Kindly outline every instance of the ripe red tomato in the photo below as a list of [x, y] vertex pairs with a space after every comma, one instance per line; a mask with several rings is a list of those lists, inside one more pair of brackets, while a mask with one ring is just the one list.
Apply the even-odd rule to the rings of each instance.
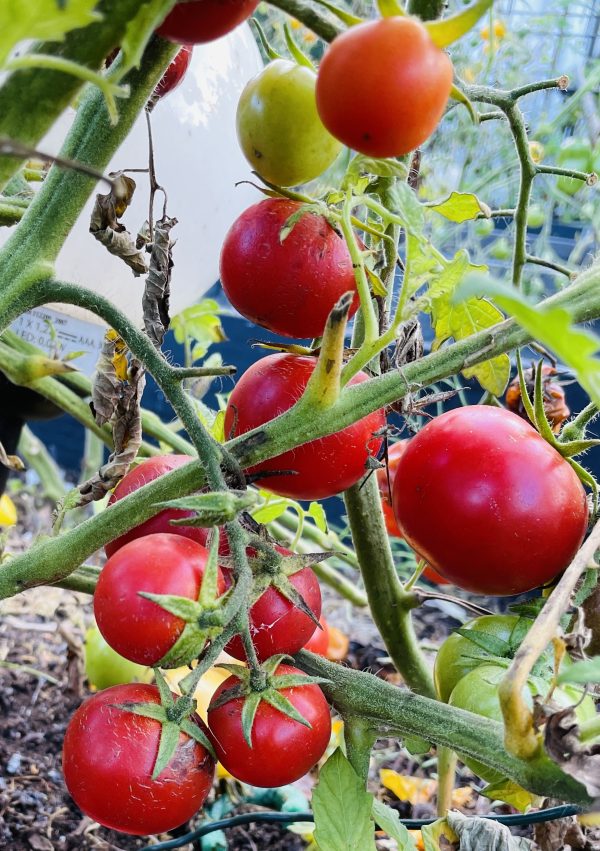
[[[123, 657], [139, 664], [154, 665], [170, 650], [184, 630], [185, 621], [161, 608], [157, 603], [139, 596], [140, 591], [158, 594], [169, 594], [197, 600], [209, 553], [202, 545], [175, 534], [160, 533], [139, 538], [125, 545], [108, 560], [100, 575], [94, 595], [94, 612], [98, 627], [108, 644]], [[226, 590], [223, 577], [219, 570], [219, 592]]]
[[404, 155], [422, 144], [434, 131], [442, 116], [452, 87], [453, 67], [448, 55], [434, 44], [422, 23], [412, 17], [389, 17], [356, 25], [335, 39], [327, 50], [319, 67], [316, 92], [319, 115], [325, 126], [334, 136], [354, 150], [372, 157], [392, 157]]
[[[171, 761], [155, 781], [152, 776], [158, 749], [161, 727], [160, 722], [117, 708], [117, 704], [130, 702], [161, 703], [157, 687], [143, 684], [128, 684], [113, 687], [97, 693], [78, 708], [68, 725], [63, 746], [63, 771], [68, 790], [80, 809], [92, 819], [107, 827], [129, 834], [142, 835], [166, 832], [184, 823], [195, 814], [204, 802], [211, 788], [214, 771], [214, 761], [204, 747], [181, 732], [178, 747]], [[192, 719], [202, 727], [202, 722], [196, 715]]]
[[208, 42], [216, 39], [231, 31], [250, 16], [258, 4], [258, 0], [197, 0], [197, 2], [187, 2], [183, 1], [176, 4], [157, 30], [159, 35], [173, 42], [185, 44], [195, 44]]
[[193, 47], [188, 45], [183, 45], [167, 68], [163, 76], [155, 88], [152, 97], [154, 99], [158, 99], [163, 97], [175, 89], [183, 79], [191, 61], [193, 49]]
[[[322, 756], [329, 742], [331, 731], [331, 722], [328, 704], [319, 686], [311, 684], [282, 689], [281, 692], [310, 724], [310, 728], [287, 716], [263, 701], [259, 704], [252, 730], [252, 749], [245, 741], [242, 728], [241, 716], [244, 700], [240, 696], [214, 709], [214, 703], [224, 691], [238, 685], [238, 679], [231, 676], [216, 689], [208, 709], [208, 722], [219, 761], [237, 780], [261, 787], [276, 787], [292, 783], [308, 772]], [[297, 668], [282, 664], [277, 668], [276, 675], [302, 674]]]
[[[377, 470], [376, 475], [387, 532], [392, 537], [403, 537], [402, 533], [399, 527], [394, 514], [391, 498], [391, 493], [399, 460], [405, 449], [408, 441], [404, 440], [388, 446], [387, 459], [387, 469], [384, 467]], [[389, 476], [389, 486], [388, 483], [388, 474]]]
[[322, 628], [315, 627], [314, 631], [308, 642], [304, 645], [304, 649], [322, 656], [327, 657], [329, 645], [329, 627], [324, 617], [320, 617], [319, 621]]
[[[310, 338], [322, 335], [329, 314], [337, 300], [346, 292], [356, 290], [352, 261], [344, 239], [333, 229], [323, 216], [307, 213], [299, 219], [283, 241], [279, 237], [284, 224], [302, 205], [297, 201], [275, 198], [263, 200], [244, 211], [233, 224], [225, 238], [220, 257], [220, 275], [224, 291], [232, 305], [250, 321], [281, 335], [300, 338]], [[360, 303], [356, 294], [349, 315], [354, 314]]]
[[[192, 516], [195, 512], [177, 509], [165, 509], [153, 517], [130, 530], [113, 541], [105, 545], [105, 553], [110, 557], [127, 543], [140, 537], [162, 532], [167, 532], [188, 538], [202, 544], [206, 539], [206, 533], [201, 527], [171, 526], [170, 520], [184, 517]], [[163, 474], [171, 471], [193, 460], [192, 456], [180, 455], [165, 455], [152, 457], [144, 460], [124, 477], [115, 489], [109, 500], [110, 505], [157, 478]]]
[[464, 589], [480, 594], [511, 595], [528, 591], [549, 581], [568, 565], [579, 547], [587, 528], [588, 510], [585, 492], [573, 469], [526, 421], [504, 409], [482, 406], [469, 406], [446, 412], [429, 423], [413, 438], [399, 461], [393, 491], [393, 503], [398, 523], [408, 543], [442, 575]]
[[[377, 410], [341, 431], [310, 442], [250, 468], [247, 472], [254, 473], [276, 470], [295, 470], [295, 475], [271, 476], [264, 479], [260, 486], [274, 493], [302, 500], [318, 500], [342, 492], [358, 481], [364, 473], [368, 455], [378, 453], [382, 438], [372, 436], [386, 425], [384, 410]], [[269, 421], [290, 408], [300, 397], [316, 364], [316, 358], [274, 353], [255, 363], [243, 374], [230, 396], [225, 414], [225, 434], [234, 436], [242, 434]], [[348, 384], [352, 385], [367, 380], [368, 376], [360, 371]]]
[[[310, 638], [315, 628], [313, 620], [271, 585], [267, 589], [252, 606], [250, 610], [250, 631], [259, 660], [263, 661], [276, 654], [292, 655], [302, 649]], [[289, 579], [294, 588], [298, 591], [318, 619], [322, 604], [320, 587], [316, 576], [309, 566], [291, 575]], [[226, 652], [237, 659], [245, 660], [246, 656], [240, 635], [233, 638], [225, 647]]]

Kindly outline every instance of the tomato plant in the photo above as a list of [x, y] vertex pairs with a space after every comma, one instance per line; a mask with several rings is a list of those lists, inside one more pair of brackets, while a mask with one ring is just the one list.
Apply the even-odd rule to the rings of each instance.
[[[347, 489], [364, 475], [369, 454], [376, 454], [381, 444], [381, 437], [375, 436], [385, 425], [384, 411], [375, 411], [348, 428], [322, 439], [304, 445], [250, 468], [247, 472], [255, 475], [275, 471], [294, 471], [295, 475], [279, 475], [266, 477], [262, 485], [272, 492], [300, 499], [310, 500], [326, 498]], [[233, 436], [240, 435], [267, 422], [290, 408], [300, 397], [317, 363], [313, 358], [279, 354], [266, 356], [251, 366], [239, 380], [229, 399], [225, 415], [225, 432]], [[349, 384], [355, 385], [367, 379], [366, 373], [358, 373]]]
[[316, 92], [318, 111], [325, 126], [334, 136], [354, 150], [373, 157], [394, 157], [406, 154], [427, 140], [439, 123], [448, 99], [452, 83], [453, 69], [449, 56], [434, 44], [422, 23], [410, 17], [391, 17], [359, 24], [336, 38], [327, 50], [319, 68]]
[[475, 593], [505, 595], [521, 593], [548, 582], [567, 566], [577, 550], [587, 528], [588, 512], [585, 492], [573, 468], [527, 423], [507, 410], [485, 406], [469, 406], [446, 412], [425, 426], [412, 440], [399, 461], [393, 493], [393, 503], [399, 525], [409, 544], [433, 567], [452, 582]]
[[[106, 554], [110, 557], [128, 542], [151, 534], [165, 532], [182, 536], [190, 539], [199, 543], [204, 543], [206, 539], [206, 532], [200, 527], [172, 526], [170, 520], [192, 516], [193, 512], [176, 509], [165, 509], [107, 544], [105, 548]], [[144, 485], [192, 460], [191, 456], [181, 455], [150, 456], [131, 470], [119, 483], [109, 499], [109, 505], [111, 505]]]
[[[237, 780], [261, 787], [275, 787], [294, 782], [312, 768], [324, 753], [330, 739], [331, 723], [328, 704], [318, 685], [305, 685], [282, 689], [281, 693], [301, 715], [307, 724], [286, 716], [278, 709], [264, 701], [260, 702], [253, 722], [250, 746], [244, 737], [242, 719], [243, 698], [235, 697], [218, 706], [219, 698], [238, 683], [235, 677], [230, 677], [218, 687], [211, 701], [208, 712], [208, 722], [219, 761]], [[276, 672], [278, 676], [301, 675], [300, 671], [292, 666], [280, 664]]]
[[[333, 306], [344, 292], [356, 291], [352, 261], [345, 242], [324, 217], [307, 211], [303, 216], [301, 203], [285, 199], [266, 199], [246, 210], [234, 223], [225, 238], [221, 252], [220, 271], [223, 288], [231, 304], [249, 320], [276, 333], [286, 336], [304, 338], [320, 336], [323, 332], [328, 315]], [[282, 232], [290, 216], [301, 216], [284, 237]], [[356, 295], [351, 310], [352, 315], [359, 305]]]
[[282, 59], [276, 59], [247, 84], [240, 98], [236, 119], [238, 139], [245, 157], [256, 171], [269, 182], [282, 186], [292, 186], [304, 183], [317, 177], [334, 162], [342, 147], [324, 127], [317, 112], [315, 95], [316, 75], [310, 68]]
[[212, 41], [228, 33], [249, 17], [257, 6], [259, 0], [201, 0], [201, 2], [186, 2], [178, 2], [157, 30], [158, 34], [167, 39], [182, 44], [197, 44]]
[[[82, 704], [72, 717], [66, 732], [63, 750], [63, 770], [68, 790], [81, 810], [94, 820], [110, 828], [132, 834], [143, 835], [168, 831], [184, 823], [198, 811], [210, 791], [214, 772], [214, 760], [202, 746], [181, 732], [174, 757], [157, 779], [152, 778], [159, 742], [161, 727], [157, 720], [140, 716], [121, 708], [121, 704], [141, 702], [158, 705], [160, 701], [158, 689], [152, 685], [130, 684], [113, 687], [97, 693]], [[203, 725], [197, 715], [193, 723]]]
[[[99, 578], [94, 595], [94, 612], [99, 629], [110, 646], [124, 657], [140, 664], [155, 665], [170, 651], [184, 631], [185, 621], [160, 607], [158, 603], [140, 596], [140, 592], [164, 595], [175, 595], [197, 601], [206, 567], [208, 551], [198, 543], [175, 534], [159, 533], [135, 539], [119, 549], [107, 562]], [[226, 587], [220, 571], [218, 577], [218, 591], [222, 593]]]

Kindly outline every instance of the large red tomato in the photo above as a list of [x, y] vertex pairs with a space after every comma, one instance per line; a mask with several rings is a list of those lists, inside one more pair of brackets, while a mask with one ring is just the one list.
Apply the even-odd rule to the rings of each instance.
[[373, 157], [394, 157], [404, 155], [422, 144], [432, 134], [441, 118], [452, 87], [453, 69], [449, 56], [433, 43], [425, 27], [418, 20], [408, 17], [390, 17], [356, 25], [335, 39], [327, 50], [319, 67], [316, 92], [319, 116], [330, 133], [354, 150]]
[[[67, 728], [63, 750], [63, 771], [68, 791], [82, 811], [95, 821], [109, 828], [130, 834], [143, 835], [167, 832], [189, 820], [203, 804], [211, 788], [215, 762], [203, 746], [184, 733], [180, 733], [178, 746], [172, 759], [155, 781], [152, 776], [158, 750], [161, 727], [160, 722], [118, 708], [118, 703], [161, 703], [157, 687], [143, 684], [128, 684], [113, 687], [97, 693], [82, 704], [74, 714]], [[195, 715], [193, 721], [202, 726], [201, 720]]]
[[504, 409], [485, 406], [469, 406], [446, 412], [429, 423], [412, 439], [399, 461], [393, 491], [393, 503], [399, 525], [408, 543], [442, 575], [464, 589], [483, 594], [510, 595], [528, 591], [549, 581], [568, 565], [578, 549], [587, 528], [588, 510], [585, 492], [572, 467], [525, 421]]
[[[259, 787], [276, 787], [292, 783], [308, 772], [324, 753], [331, 735], [331, 722], [328, 704], [319, 686], [311, 684], [282, 689], [281, 694], [287, 698], [311, 726], [306, 726], [287, 716], [264, 701], [259, 704], [255, 717], [251, 735], [252, 747], [248, 746], [243, 734], [241, 716], [244, 701], [242, 697], [235, 698], [216, 708], [214, 704], [223, 692], [238, 685], [238, 679], [231, 676], [220, 685], [213, 696], [208, 712], [208, 722], [219, 761], [235, 778]], [[302, 674], [297, 668], [282, 664], [277, 668], [276, 675]]]
[[[119, 549], [107, 562], [100, 575], [94, 594], [94, 612], [98, 627], [108, 644], [121, 655], [134, 662], [151, 666], [157, 664], [174, 645], [184, 630], [185, 622], [180, 618], [168, 612], [156, 603], [139, 595], [140, 591], [156, 594], [167, 594], [186, 597], [197, 602], [209, 552], [198, 543], [175, 534], [159, 533], [136, 539]], [[225, 591], [225, 583], [219, 570], [219, 593]]]
[[[125, 544], [137, 538], [160, 532], [167, 532], [189, 538], [202, 544], [206, 539], [206, 533], [201, 527], [185, 526], [172, 526], [169, 522], [173, 519], [193, 516], [194, 512], [177, 509], [165, 509], [104, 546], [107, 556], [111, 556]], [[191, 456], [181, 455], [166, 455], [151, 457], [143, 461], [129, 472], [116, 487], [109, 500], [110, 505], [160, 476], [194, 460]]]
[[188, 44], [205, 43], [216, 39], [231, 31], [250, 16], [258, 4], [258, 0], [197, 0], [193, 2], [182, 0], [175, 5], [156, 32], [163, 37], [177, 43]]
[[[281, 470], [294, 470], [296, 475], [268, 476], [261, 483], [262, 487], [277, 494], [303, 500], [318, 500], [342, 492], [358, 481], [364, 473], [369, 454], [377, 454], [382, 438], [372, 436], [386, 425], [384, 410], [377, 410], [341, 431], [310, 442], [250, 468], [247, 472], [254, 473]], [[225, 414], [225, 434], [235, 436], [240, 435], [271, 420], [291, 407], [300, 397], [315, 367], [316, 358], [274, 353], [254, 363], [240, 378], [229, 399]], [[368, 376], [361, 371], [348, 383], [352, 385], [367, 380]]]
[[386, 527], [388, 534], [393, 537], [403, 537], [395, 517], [392, 505], [391, 497], [391, 493], [399, 460], [405, 449], [408, 441], [404, 440], [388, 446], [387, 457], [387, 467], [380, 468], [376, 471], [376, 475]]
[[[280, 235], [285, 222], [303, 206], [299, 202], [280, 198], [264, 200], [247, 209], [234, 223], [226, 236], [221, 252], [220, 267], [221, 281], [226, 295], [234, 307], [250, 321], [281, 335], [299, 338], [310, 338], [322, 335], [328, 315], [336, 302], [346, 292], [356, 290], [352, 261], [345, 241], [322, 216], [307, 212], [296, 223], [283, 241]], [[356, 294], [349, 315], [354, 314], [360, 303]]]

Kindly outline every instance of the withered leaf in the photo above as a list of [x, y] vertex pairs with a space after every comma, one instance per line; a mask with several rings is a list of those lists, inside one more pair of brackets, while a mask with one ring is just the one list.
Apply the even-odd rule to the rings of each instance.
[[96, 201], [91, 216], [89, 229], [93, 236], [103, 244], [110, 253], [121, 258], [132, 270], [135, 276], [144, 275], [148, 269], [146, 258], [143, 251], [138, 248], [135, 240], [119, 220], [129, 205], [136, 187], [135, 180], [121, 173], [117, 172], [109, 175], [114, 178], [114, 187], [107, 195], [97, 194]]
[[92, 399], [93, 409], [96, 421], [100, 426], [111, 420], [119, 399], [121, 385], [127, 374], [126, 345], [120, 336], [110, 328], [105, 335], [101, 351], [97, 363], [92, 392]]
[[0, 442], [0, 464], [12, 470], [19, 471], [26, 470], [24, 462], [17, 456], [7, 454], [4, 446]]
[[477, 817], [467, 817], [457, 811], [450, 811], [447, 816], [447, 821], [451, 828], [460, 840], [460, 851], [513, 851], [529, 851], [534, 847], [528, 839], [512, 836], [508, 827], [489, 820]]
[[177, 223], [177, 218], [164, 217], [155, 223], [149, 271], [146, 282], [142, 303], [145, 330], [148, 336], [156, 347], [160, 348], [170, 321], [169, 314], [169, 305], [171, 272], [173, 265], [170, 232]]
[[550, 716], [545, 726], [544, 739], [545, 748], [549, 756], [567, 774], [573, 777], [585, 787], [591, 798], [600, 798], [600, 744], [582, 745], [579, 739], [579, 730], [573, 710], [569, 707]]

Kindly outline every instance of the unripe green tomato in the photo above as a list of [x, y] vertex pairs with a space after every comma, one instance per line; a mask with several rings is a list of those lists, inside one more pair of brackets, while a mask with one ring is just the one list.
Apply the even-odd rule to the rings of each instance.
[[475, 224], [475, 231], [477, 235], [482, 237], [490, 235], [494, 230], [494, 222], [490, 219], [479, 219]]
[[248, 82], [240, 97], [237, 112], [237, 133], [241, 148], [247, 160], [259, 174], [269, 182], [282, 186], [294, 186], [315, 179], [332, 164], [343, 146], [326, 130], [318, 116], [315, 97], [316, 74], [310, 69], [287, 60], [277, 59], [266, 66], [264, 70]]
[[94, 625], [87, 630], [85, 642], [85, 669], [89, 684], [99, 691], [112, 686], [136, 682], [149, 683], [153, 677], [152, 669], [127, 660], [109, 646], [99, 631], [98, 627]]
[[546, 219], [546, 213], [541, 205], [533, 205], [528, 209], [527, 220], [527, 226], [530, 228], [537, 229], [542, 227]]
[[[565, 141], [562, 145], [557, 158], [557, 164], [561, 167], [588, 173], [593, 170], [592, 155], [591, 149], [589, 143], [583, 139], [572, 138]], [[563, 192], [569, 195], [573, 196], [585, 185], [584, 181], [564, 176], [559, 176], [557, 180], [557, 187]]]
[[[503, 720], [498, 691], [499, 684], [506, 673], [506, 668], [494, 665], [481, 665], [462, 678], [452, 692], [448, 704], [500, 722]], [[577, 704], [581, 697], [582, 692], [573, 687], [555, 688], [552, 697], [552, 703], [560, 709]], [[489, 783], [496, 783], [504, 777], [502, 773], [466, 756], [460, 756], [464, 763], [476, 774]], [[596, 717], [595, 703], [590, 696], [586, 696], [574, 712], [579, 723]], [[526, 699], [529, 706], [533, 706], [532, 695], [537, 693], [531, 681]]]
[[509, 240], [505, 237], [499, 237], [491, 246], [489, 250], [490, 256], [495, 259], [503, 261], [511, 259], [512, 253], [511, 246]]

